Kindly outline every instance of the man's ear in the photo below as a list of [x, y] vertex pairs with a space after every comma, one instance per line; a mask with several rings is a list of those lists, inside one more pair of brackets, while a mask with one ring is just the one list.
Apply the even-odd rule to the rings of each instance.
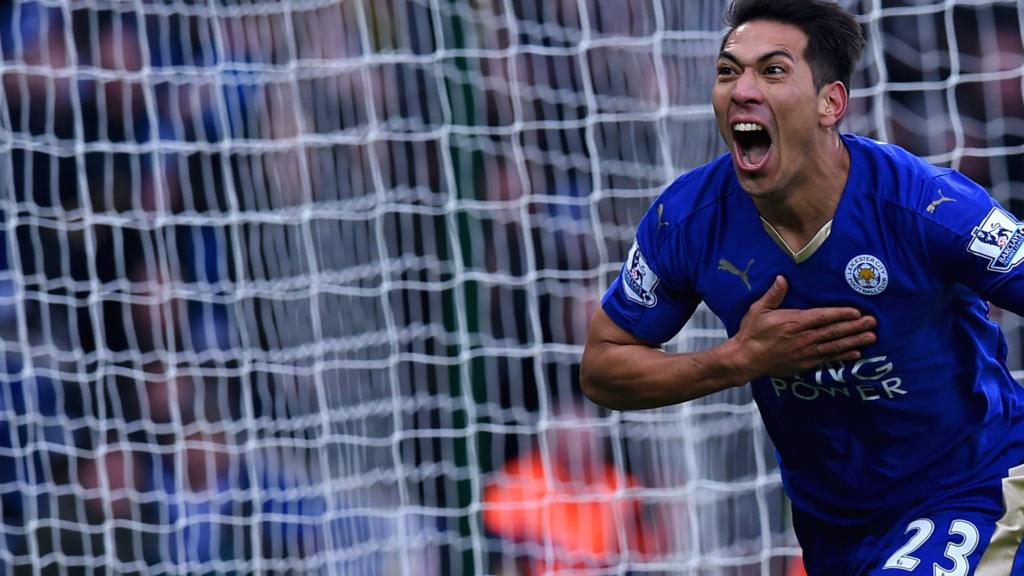
[[849, 97], [846, 86], [841, 81], [835, 81], [825, 85], [819, 92], [818, 104], [819, 124], [823, 127], [828, 128], [832, 128], [838, 125], [847, 112]]

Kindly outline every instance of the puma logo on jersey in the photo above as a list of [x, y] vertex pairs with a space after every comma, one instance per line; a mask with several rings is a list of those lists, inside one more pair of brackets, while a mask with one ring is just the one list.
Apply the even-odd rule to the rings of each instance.
[[941, 204], [945, 202], [955, 202], [955, 199], [948, 197], [944, 196], [941, 190], [938, 190], [939, 198], [933, 201], [927, 206], [926, 211], [929, 213], [934, 213], [937, 207]]
[[738, 269], [736, 266], [723, 257], [719, 262], [718, 269], [723, 270], [740, 278], [740, 279], [746, 286], [748, 290], [752, 290], [748, 274], [751, 266], [755, 259], [751, 259], [743, 270]]
[[669, 223], [663, 220], [664, 208], [664, 204], [659, 204], [657, 212], [658, 218], [658, 230], [663, 226], [669, 225]]

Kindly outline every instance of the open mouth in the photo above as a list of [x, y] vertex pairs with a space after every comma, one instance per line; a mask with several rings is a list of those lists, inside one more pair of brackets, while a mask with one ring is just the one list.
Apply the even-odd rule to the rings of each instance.
[[766, 129], [761, 125], [750, 122], [739, 122], [732, 125], [732, 131], [735, 157], [738, 164], [744, 171], [753, 171], [762, 168], [766, 162], [772, 147], [772, 140]]

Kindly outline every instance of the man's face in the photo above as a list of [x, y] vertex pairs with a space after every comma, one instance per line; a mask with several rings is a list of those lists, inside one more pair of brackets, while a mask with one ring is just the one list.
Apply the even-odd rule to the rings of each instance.
[[717, 62], [717, 79], [712, 92], [712, 101], [721, 135], [732, 153], [733, 162], [742, 187], [754, 197], [767, 197], [793, 183], [799, 176], [819, 139], [818, 92], [815, 88], [811, 69], [804, 58], [807, 36], [796, 26], [770, 21], [756, 20], [745, 23], [734, 30], [724, 45]]

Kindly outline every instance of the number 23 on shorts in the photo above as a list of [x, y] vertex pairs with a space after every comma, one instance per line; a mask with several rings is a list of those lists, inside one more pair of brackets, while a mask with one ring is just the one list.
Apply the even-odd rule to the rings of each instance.
[[879, 574], [911, 574], [925, 576], [966, 576], [973, 574], [972, 569], [971, 556], [978, 548], [980, 541], [979, 531], [975, 524], [967, 520], [955, 519], [949, 524], [948, 534], [936, 534], [936, 525], [931, 519], [920, 518], [907, 525], [905, 533], [908, 539], [887, 558]]

